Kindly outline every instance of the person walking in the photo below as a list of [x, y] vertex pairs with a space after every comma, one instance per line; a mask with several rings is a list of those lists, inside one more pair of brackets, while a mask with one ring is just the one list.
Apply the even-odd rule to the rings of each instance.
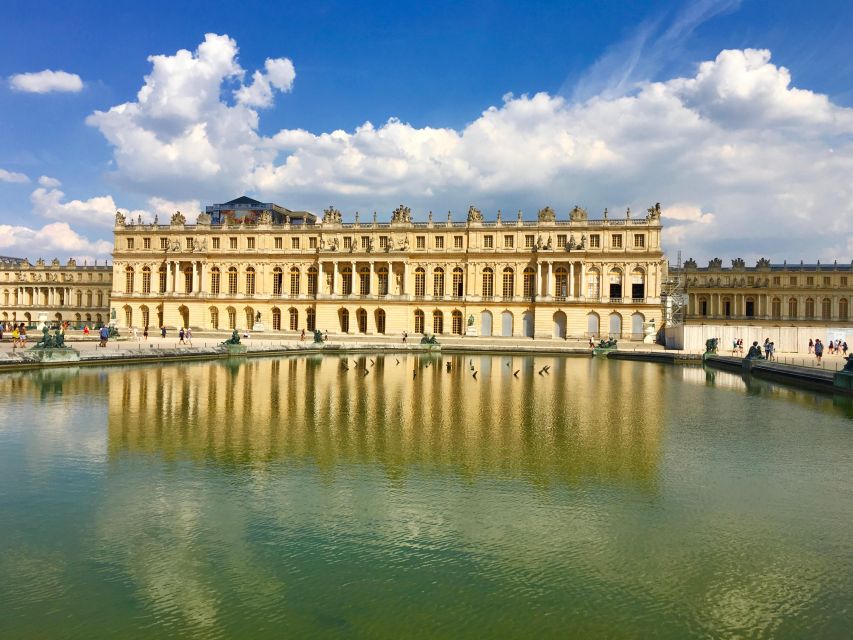
[[816, 339], [814, 345], [814, 354], [816, 358], [817, 363], [820, 364], [823, 353], [824, 348], [822, 343], [821, 343], [820, 339]]
[[814, 351], [815, 344], [812, 338], [809, 339], [808, 348], [808, 353], [813, 355]]
[[842, 342], [841, 347], [842, 351], [842, 355], [845, 357], [847, 356], [848, 348], [848, 346], [846, 340]]
[[100, 343], [99, 347], [106, 348], [109, 336], [109, 328], [106, 326], [102, 326], [99, 332]]
[[14, 325], [12, 333], [12, 346], [13, 350], [17, 348], [18, 344], [19, 344], [20, 334], [18, 327]]
[[191, 328], [187, 327], [185, 334], [185, 338], [188, 345], [192, 347], [192, 335]]
[[303, 328], [301, 332], [300, 339], [300, 341], [304, 341], [305, 339], [305, 329]]
[[183, 327], [181, 327], [179, 331], [179, 344], [185, 344], [185, 331]]
[[402, 338], [402, 342], [405, 343], [407, 342], [407, 332], [405, 331], [404, 330]]
[[164, 340], [166, 337], [167, 331], [165, 325], [162, 325], [161, 328], [161, 336]]
[[143, 337], [146, 342], [147, 342], [148, 338], [148, 326], [146, 325], [143, 330]]

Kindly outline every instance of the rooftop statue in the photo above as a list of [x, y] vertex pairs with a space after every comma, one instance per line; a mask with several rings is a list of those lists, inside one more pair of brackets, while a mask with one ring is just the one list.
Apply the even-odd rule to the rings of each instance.
[[342, 216], [340, 211], [330, 205], [326, 210], [325, 208], [322, 223], [336, 224], [340, 224], [342, 221]]
[[259, 219], [259, 224], [266, 225], [271, 225], [273, 220], [272, 216], [272, 212], [268, 210], [265, 210], [261, 212]]
[[588, 218], [588, 214], [586, 210], [576, 205], [570, 213], [570, 221], [586, 221]]
[[117, 211], [115, 217], [115, 226], [122, 227], [126, 226], [126, 219], [124, 215], [119, 211]]
[[483, 216], [481, 211], [470, 204], [467, 216], [467, 223], [478, 222], [483, 222]]
[[556, 215], [554, 211], [549, 205], [538, 211], [538, 222], [556, 222]]
[[171, 217], [170, 225], [184, 225], [186, 222], [184, 215], [180, 211], [176, 211]]
[[688, 258], [684, 263], [684, 268], [689, 268], [693, 269], [697, 268], [697, 264], [695, 260], [692, 258]]
[[651, 221], [655, 221], [660, 220], [661, 216], [661, 210], [660, 203], [656, 203], [653, 207], [651, 207], [647, 210], [648, 212], [647, 219]]
[[402, 204], [400, 204], [392, 213], [391, 223], [411, 223], [411, 209], [407, 207]]
[[760, 258], [757, 262], [756, 267], [759, 268], [765, 268], [770, 267], [770, 260], [766, 258]]
[[736, 259], [732, 259], [731, 263], [733, 268], [744, 268], [745, 266], [745, 261], [741, 258], [734, 258]]
[[714, 269], [718, 269], [722, 267], [722, 259], [718, 258], [715, 258], [709, 261], [709, 268]]

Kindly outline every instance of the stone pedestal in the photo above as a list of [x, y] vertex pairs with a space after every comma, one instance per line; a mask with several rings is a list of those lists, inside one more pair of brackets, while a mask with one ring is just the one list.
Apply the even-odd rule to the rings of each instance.
[[27, 358], [38, 362], [45, 363], [80, 362], [80, 353], [76, 350], [72, 348], [42, 348], [34, 347], [27, 350], [26, 354]]
[[257, 333], [263, 332], [265, 331], [265, 327], [263, 323], [261, 322], [256, 322], [253, 324], [252, 331], [255, 332], [259, 332]]
[[475, 326], [471, 325], [466, 327], [465, 335], [474, 337], [478, 336], [478, 332]]
[[853, 392], [853, 372], [843, 371], [839, 371], [834, 375], [833, 382], [834, 387], [844, 390], [848, 392]]
[[248, 350], [248, 346], [241, 344], [224, 344], [223, 347], [224, 351], [230, 356], [242, 356], [246, 354]]

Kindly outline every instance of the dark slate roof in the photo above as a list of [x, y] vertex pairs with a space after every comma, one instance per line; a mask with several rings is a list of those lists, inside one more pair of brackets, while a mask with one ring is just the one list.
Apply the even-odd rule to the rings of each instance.
[[262, 205], [263, 203], [245, 195], [222, 204], [227, 205], [241, 204], [248, 205]]

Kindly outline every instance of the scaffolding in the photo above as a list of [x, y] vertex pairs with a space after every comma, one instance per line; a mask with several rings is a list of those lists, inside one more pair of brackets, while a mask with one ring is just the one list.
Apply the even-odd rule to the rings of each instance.
[[685, 282], [682, 268], [681, 251], [678, 250], [676, 266], [668, 265], [667, 274], [663, 281], [661, 294], [663, 327], [675, 327], [683, 324], [687, 299], [685, 292]]

